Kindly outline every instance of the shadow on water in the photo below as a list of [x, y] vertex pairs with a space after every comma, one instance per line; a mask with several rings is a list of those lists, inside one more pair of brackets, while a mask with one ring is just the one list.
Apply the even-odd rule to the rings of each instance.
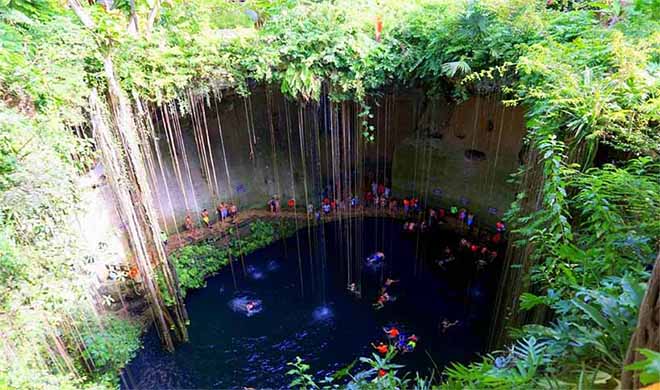
[[[208, 280], [207, 288], [188, 292], [186, 302], [191, 321], [189, 330], [190, 342], [179, 346], [172, 355], [161, 350], [156, 330], [152, 328], [144, 337], [144, 347], [122, 373], [122, 389], [198, 388], [286, 387], [291, 379], [284, 375], [289, 368], [286, 364], [299, 356], [311, 365], [314, 375], [321, 377], [345, 366], [358, 357], [370, 355], [373, 350], [369, 343], [385, 340], [382, 327], [393, 325], [420, 338], [416, 350], [396, 358], [409, 370], [427, 374], [433, 365], [425, 351], [429, 352], [437, 366], [442, 367], [453, 361], [468, 362], [484, 351], [499, 268], [499, 261], [479, 270], [473, 254], [456, 251], [456, 260], [441, 269], [434, 263], [446, 246], [457, 248], [461, 236], [449, 231], [428, 232], [417, 241], [417, 235], [407, 236], [401, 233], [402, 222], [389, 220], [365, 219], [361, 230], [361, 244], [354, 237], [353, 248], [362, 248], [361, 262], [374, 251], [383, 251], [386, 256], [383, 266], [376, 270], [363, 269], [360, 280], [362, 297], [358, 298], [347, 291], [346, 236], [337, 222], [313, 229], [310, 247], [306, 229], [300, 230], [301, 248], [305, 292], [301, 295], [295, 237], [275, 243], [246, 257], [247, 275], [238, 279], [238, 290], [234, 290], [230, 272], [226, 270]], [[378, 311], [372, 307], [387, 277], [400, 280], [388, 289], [397, 299]], [[459, 323], [443, 330], [442, 320]], [[325, 245], [320, 246], [318, 237], [325, 237]], [[251, 310], [245, 310], [248, 302], [255, 303]], [[321, 246], [326, 255], [318, 255]]]

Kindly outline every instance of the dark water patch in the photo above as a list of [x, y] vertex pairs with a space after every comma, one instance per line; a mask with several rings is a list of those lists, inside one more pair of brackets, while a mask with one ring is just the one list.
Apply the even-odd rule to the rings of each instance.
[[[446, 231], [433, 231], [420, 236], [401, 234], [402, 222], [366, 218], [363, 223], [333, 223], [311, 230], [311, 237], [304, 228], [300, 233], [300, 260], [295, 237], [274, 244], [245, 257], [246, 270], [236, 263], [238, 289], [234, 290], [231, 274], [228, 269], [209, 279], [206, 288], [189, 292], [186, 301], [190, 319], [190, 342], [179, 346], [173, 354], [162, 351], [155, 328], [144, 337], [144, 348], [122, 373], [122, 389], [217, 388], [285, 388], [291, 379], [284, 374], [290, 368], [285, 364], [300, 356], [310, 365], [317, 379], [347, 365], [360, 356], [369, 356], [374, 350], [369, 344], [387, 340], [383, 329], [394, 325], [409, 335], [414, 333], [419, 339], [415, 351], [397, 357], [397, 362], [406, 365], [406, 370], [427, 374], [433, 366], [426, 351], [440, 368], [453, 361], [468, 362], [484, 352], [497, 276], [497, 263], [477, 268], [477, 254], [459, 249], [460, 235]], [[388, 278], [395, 280], [388, 288], [388, 293], [397, 298], [377, 311], [372, 306]], [[386, 254], [381, 267], [365, 268], [365, 258], [378, 251]], [[448, 245], [456, 259], [440, 267], [436, 264]], [[346, 290], [352, 280], [360, 290], [359, 296]], [[257, 307], [249, 315], [245, 306], [250, 301], [258, 302]], [[303, 267], [303, 292], [300, 285], [299, 259]]]

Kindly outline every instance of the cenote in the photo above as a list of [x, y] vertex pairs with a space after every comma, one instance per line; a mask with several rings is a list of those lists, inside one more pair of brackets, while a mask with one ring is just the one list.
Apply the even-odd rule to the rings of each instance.
[[[370, 356], [374, 351], [370, 344], [386, 340], [383, 327], [395, 326], [404, 333], [416, 335], [419, 339], [418, 347], [412, 352], [396, 356], [396, 362], [405, 365], [405, 370], [426, 375], [435, 367], [440, 369], [451, 362], [470, 362], [485, 350], [494, 291], [499, 271], [497, 262], [478, 270], [473, 253], [458, 250], [460, 234], [441, 226], [422, 234], [407, 234], [402, 231], [403, 221], [380, 218], [327, 223], [274, 243], [245, 257], [245, 274], [236, 260], [236, 288], [229, 267], [209, 279], [205, 288], [189, 292], [186, 301], [190, 319], [190, 342], [180, 345], [173, 354], [163, 351], [156, 329], [152, 327], [144, 338], [144, 348], [122, 373], [122, 388], [279, 388], [286, 387], [292, 379], [285, 374], [290, 368], [287, 364], [299, 356], [308, 364], [316, 377], [323, 378], [362, 356]], [[389, 289], [394, 301], [377, 311], [373, 305], [386, 278], [397, 280]], [[347, 268], [351, 261], [354, 274], [361, 274], [362, 297], [358, 298], [347, 290]], [[236, 308], [236, 299], [261, 299], [261, 310], [250, 316]], [[364, 259], [376, 251], [383, 251], [386, 256], [382, 267], [374, 269], [364, 266]], [[447, 246], [456, 252], [456, 261], [442, 268], [435, 263]], [[354, 259], [348, 260], [346, 252], [348, 240], [353, 247]], [[443, 331], [442, 320], [459, 322]], [[303, 287], [301, 290], [299, 261], [302, 265]]]
[[0, 0], [0, 390], [257, 389], [269, 388], [378, 390], [420, 389], [660, 389], [660, 0], [267, 0], [111, 1]]

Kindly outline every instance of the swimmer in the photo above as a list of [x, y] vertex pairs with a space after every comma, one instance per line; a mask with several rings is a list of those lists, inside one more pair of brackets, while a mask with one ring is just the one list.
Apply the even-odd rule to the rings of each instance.
[[386, 355], [389, 349], [387, 345], [382, 342], [381, 342], [377, 345], [373, 345], [375, 344], [371, 343], [371, 346], [375, 349], [380, 353], [384, 355]]
[[440, 324], [440, 325], [442, 332], [443, 333], [444, 333], [450, 328], [458, 324], [460, 322], [457, 320], [451, 322], [447, 319], [443, 319]]
[[483, 270], [486, 266], [488, 264], [485, 260], [481, 259], [480, 258], [477, 262], [477, 269], [479, 270]]
[[384, 284], [387, 287], [391, 286], [392, 284], [400, 282], [398, 281], [400, 280], [395, 280], [388, 278], [387, 278]]
[[352, 283], [350, 283], [347, 287], [348, 291], [353, 294], [359, 298], [361, 295], [361, 293], [354, 282]]
[[399, 335], [396, 342], [395, 347], [399, 350], [403, 352], [405, 348], [406, 340], [406, 336], [403, 334], [399, 334]]
[[398, 337], [400, 333], [398, 329], [396, 327], [392, 327], [388, 329], [384, 327], [383, 329], [384, 331], [390, 339], [394, 339]]
[[248, 301], [245, 306], [246, 310], [248, 314], [251, 314], [254, 309], [256, 308], [257, 304], [255, 301]]
[[416, 347], [416, 346], [418, 339], [415, 334], [412, 334], [411, 336], [407, 338], [404, 348], [403, 352], [413, 352]]
[[383, 260], [384, 260], [385, 256], [383, 252], [377, 252], [367, 258], [367, 263], [372, 264], [377, 263]]

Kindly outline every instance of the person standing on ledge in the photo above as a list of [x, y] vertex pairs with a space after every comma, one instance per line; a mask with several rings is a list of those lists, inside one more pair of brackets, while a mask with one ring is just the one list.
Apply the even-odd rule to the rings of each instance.
[[201, 214], [201, 218], [203, 222], [206, 226], [208, 228], [210, 228], [210, 220], [208, 211], [206, 208], [202, 210]]
[[194, 234], [194, 224], [192, 219], [190, 215], [188, 214], [185, 219], [184, 222], [184, 228], [188, 233], [188, 238], [192, 238], [192, 237]]

